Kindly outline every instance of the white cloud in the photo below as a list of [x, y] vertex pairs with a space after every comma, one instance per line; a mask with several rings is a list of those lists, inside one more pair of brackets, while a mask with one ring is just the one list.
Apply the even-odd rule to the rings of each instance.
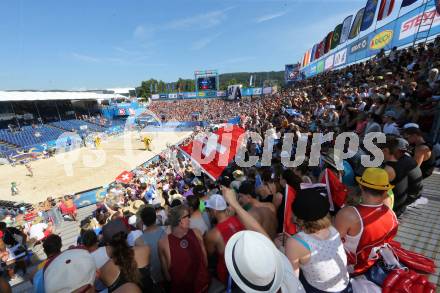
[[210, 28], [219, 25], [226, 20], [227, 16], [226, 12], [234, 7], [230, 7], [222, 10], [217, 10], [201, 14], [196, 15], [191, 17], [180, 19], [171, 22], [164, 28], [173, 29], [188, 29], [197, 28], [201, 29], [206, 28]]
[[101, 59], [96, 57], [91, 56], [78, 53], [74, 53], [76, 52], [72, 53], [73, 58], [74, 58], [81, 61], [90, 62], [96, 63], [101, 61]]
[[137, 25], [133, 32], [133, 37], [138, 40], [144, 40], [152, 38], [154, 34], [154, 29], [151, 27], [146, 27], [143, 25]]
[[287, 12], [287, 11], [283, 12], [280, 12], [272, 14], [265, 15], [258, 18], [256, 20], [257, 23], [260, 23], [275, 19], [283, 16], [288, 13]]
[[236, 57], [224, 60], [220, 62], [212, 64], [212, 66], [221, 68], [225, 66], [226, 65], [236, 64], [243, 63], [247, 61], [255, 60], [257, 58], [250, 56], [239, 56], [241, 57]]
[[220, 33], [217, 34], [210, 37], [203, 38], [198, 40], [193, 43], [191, 49], [194, 50], [200, 50], [204, 48], [210, 44], [213, 41], [221, 35]]

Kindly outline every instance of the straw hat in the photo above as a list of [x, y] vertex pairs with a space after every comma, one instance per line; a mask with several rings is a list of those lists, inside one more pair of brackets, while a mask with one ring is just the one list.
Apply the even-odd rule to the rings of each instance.
[[362, 175], [362, 177], [358, 176], [356, 176], [356, 181], [361, 185], [370, 188], [370, 189], [387, 191], [395, 187], [389, 183], [389, 180], [387, 172], [383, 169], [379, 168], [367, 168]]

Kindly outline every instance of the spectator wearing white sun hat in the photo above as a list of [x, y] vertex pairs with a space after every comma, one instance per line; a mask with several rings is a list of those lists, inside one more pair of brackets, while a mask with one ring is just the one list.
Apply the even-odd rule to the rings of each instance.
[[295, 275], [292, 267], [286, 256], [278, 250], [259, 223], [246, 211], [240, 205], [236, 199], [235, 192], [231, 189], [222, 187], [222, 193], [230, 207], [235, 210], [236, 214], [247, 230], [241, 231], [234, 234], [228, 241], [225, 248], [225, 262], [230, 276], [227, 292], [231, 292], [233, 286], [232, 281], [244, 292], [248, 293], [274, 292], [289, 293], [301, 293], [305, 291], [301, 283]]

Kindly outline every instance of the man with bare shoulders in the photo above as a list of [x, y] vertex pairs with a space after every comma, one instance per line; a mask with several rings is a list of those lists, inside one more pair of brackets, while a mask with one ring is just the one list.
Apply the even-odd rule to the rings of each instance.
[[250, 180], [242, 182], [240, 186], [238, 193], [238, 199], [243, 208], [249, 212], [260, 224], [264, 229], [269, 236], [273, 239], [276, 237], [277, 227], [277, 222], [276, 209], [273, 203], [265, 202], [260, 202], [257, 198], [255, 190], [255, 182]]
[[236, 216], [233, 216], [228, 213], [226, 201], [220, 194], [214, 194], [206, 201], [205, 206], [212, 221], [217, 225], [206, 233], [204, 239], [207, 252], [210, 257], [217, 256], [216, 263], [216, 271], [217, 277], [223, 284], [227, 284], [228, 273], [225, 262], [224, 257], [225, 248], [228, 241], [235, 233], [244, 230], [244, 226]]
[[342, 239], [348, 258], [348, 270], [353, 276], [363, 274], [369, 279], [373, 279], [375, 270], [370, 269], [376, 265], [378, 258], [374, 256], [376, 250], [392, 240], [397, 235], [398, 223], [396, 216], [392, 210], [384, 204], [384, 200], [388, 197], [387, 191], [395, 187], [389, 183], [388, 173], [384, 169], [376, 168], [367, 168], [363, 173], [362, 177], [355, 177], [361, 188], [361, 203], [354, 206], [347, 206], [343, 208], [337, 213], [334, 224]]
[[202, 237], [198, 231], [189, 228], [190, 220], [190, 213], [188, 208], [182, 205], [171, 208], [168, 218], [171, 229], [171, 234], [159, 240], [159, 244], [158, 248], [161, 265], [165, 279], [170, 282], [170, 288], [169, 292], [173, 293], [184, 292], [193, 292], [198, 293], [207, 292], [210, 281], [210, 277], [207, 268], [207, 257]]

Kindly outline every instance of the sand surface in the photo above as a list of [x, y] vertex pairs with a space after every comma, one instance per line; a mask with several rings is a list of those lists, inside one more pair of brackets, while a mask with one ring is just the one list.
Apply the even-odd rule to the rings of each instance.
[[[61, 152], [50, 158], [37, 160], [30, 163], [33, 170], [34, 176], [30, 177], [24, 165], [18, 165], [14, 167], [7, 165], [0, 166], [0, 199], [31, 203], [35, 203], [45, 200], [47, 196], [58, 197], [66, 194], [79, 192], [111, 183], [123, 170], [131, 170], [167, 148], [167, 144], [174, 144], [190, 134], [190, 132], [163, 132], [147, 133], [153, 138], [152, 151], [145, 151], [144, 145], [140, 140], [140, 135], [136, 132], [129, 132], [122, 135], [104, 140], [99, 148], [89, 147], [77, 149], [69, 152]], [[14, 181], [18, 184], [19, 194], [12, 197], [10, 185]]]

